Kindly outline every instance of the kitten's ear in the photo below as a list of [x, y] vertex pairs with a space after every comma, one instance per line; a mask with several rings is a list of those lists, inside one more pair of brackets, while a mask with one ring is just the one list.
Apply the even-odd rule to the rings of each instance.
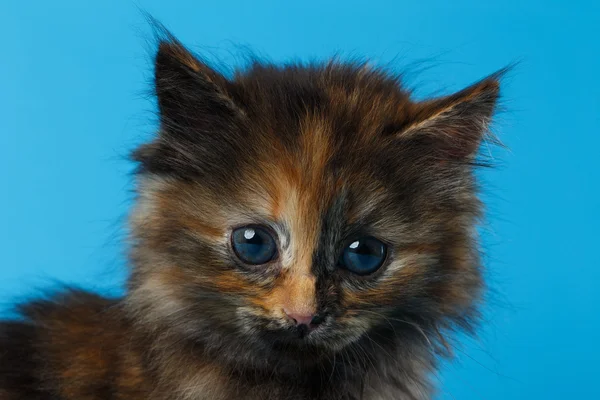
[[499, 79], [502, 73], [496, 73], [452, 95], [428, 101], [417, 103], [410, 123], [400, 134], [400, 138], [429, 137], [437, 148], [442, 151], [444, 155], [451, 158], [462, 159], [473, 156], [477, 151], [494, 113], [499, 95]]
[[192, 129], [197, 132], [202, 131], [211, 131], [225, 119], [230, 118], [240, 112], [228, 94], [229, 81], [222, 75], [197, 58], [173, 37], [169, 35], [168, 39], [160, 41], [155, 60], [155, 91], [157, 97], [163, 133], [183, 133]]
[[196, 57], [190, 52], [158, 23], [152, 19], [161, 38], [155, 58], [154, 88], [158, 103], [160, 122], [159, 136], [154, 140], [139, 147], [132, 153], [132, 158], [139, 163], [139, 171], [163, 174], [175, 174], [184, 175], [201, 173], [209, 177], [216, 177], [219, 171], [212, 170], [231, 158], [232, 146], [240, 141], [236, 136], [238, 132], [238, 123], [242, 122], [244, 113], [230, 95], [235, 91], [235, 85], [224, 76]]

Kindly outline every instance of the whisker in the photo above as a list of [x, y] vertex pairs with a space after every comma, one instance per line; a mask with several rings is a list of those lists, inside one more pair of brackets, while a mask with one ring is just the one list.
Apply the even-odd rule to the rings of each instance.
[[365, 312], [373, 314], [378, 316], [382, 318], [388, 322], [394, 330], [395, 335], [396, 334], [395, 330], [391, 321], [395, 321], [399, 322], [404, 323], [411, 326], [420, 333], [432, 349], [436, 349], [432, 342], [421, 327], [417, 323], [398, 318], [392, 317], [388, 317], [380, 313], [368, 310], [361, 310], [361, 312]]

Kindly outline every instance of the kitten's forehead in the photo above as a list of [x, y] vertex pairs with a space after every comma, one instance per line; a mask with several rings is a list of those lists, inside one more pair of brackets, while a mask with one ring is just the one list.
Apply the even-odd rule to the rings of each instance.
[[[307, 116], [315, 123], [329, 126], [334, 139], [339, 140], [349, 136], [355, 139], [363, 135], [377, 135], [385, 124], [391, 123], [400, 124], [409, 119], [413, 111], [408, 92], [404, 91], [397, 78], [364, 64], [341, 64], [333, 62], [324, 66], [289, 66], [282, 68], [270, 68], [259, 64], [239, 75], [234, 82], [244, 104], [251, 109], [250, 114], [259, 117], [264, 125], [277, 120], [278, 134], [283, 136], [301, 132], [309, 138], [314, 131], [320, 139], [319, 131], [301, 128], [301, 124], [306, 124]], [[281, 132], [281, 129], [292, 128], [295, 124], [296, 132]]]
[[[257, 187], [267, 186], [267, 191], [286, 193], [292, 186], [302, 193], [305, 202], [313, 202], [313, 210], [321, 213], [341, 194], [356, 200], [353, 204], [357, 208], [351, 213], [355, 218], [372, 210], [389, 191], [394, 189], [392, 169], [403, 163], [408, 165], [413, 161], [398, 153], [396, 139], [391, 135], [385, 135], [386, 129], [397, 128], [409, 120], [414, 110], [408, 94], [402, 90], [396, 79], [366, 65], [342, 65], [333, 63], [325, 67], [280, 68], [270, 69], [260, 65], [237, 78], [236, 83], [241, 86], [242, 96], [251, 96], [241, 100], [248, 107], [248, 138], [252, 139], [253, 157], [259, 159], [257, 168], [250, 167], [249, 175], [254, 175], [253, 184]], [[280, 201], [274, 201], [275, 215], [280, 208]]]
[[[326, 114], [317, 115], [311, 112], [307, 112], [299, 117], [296, 135], [292, 143], [286, 143], [274, 132], [267, 145], [262, 145], [254, 162], [249, 163], [246, 172], [244, 193], [252, 193], [256, 203], [266, 207], [265, 212], [272, 218], [278, 221], [288, 211], [304, 213], [322, 217], [335, 204], [338, 210], [343, 203], [348, 207], [358, 205], [356, 200], [369, 210], [380, 200], [386, 191], [384, 182], [376, 174], [370, 158], [374, 158], [381, 146], [357, 135], [343, 142], [336, 137], [335, 125]], [[353, 209], [351, 214], [356, 216], [366, 210]]]

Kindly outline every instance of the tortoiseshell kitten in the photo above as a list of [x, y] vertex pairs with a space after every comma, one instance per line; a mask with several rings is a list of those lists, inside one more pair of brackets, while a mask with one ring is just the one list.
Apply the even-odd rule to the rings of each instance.
[[0, 400], [137, 399], [141, 400], [300, 399], [429, 399], [434, 395], [431, 379], [437, 357], [446, 353], [446, 335], [456, 328], [468, 328], [475, 317], [483, 286], [475, 226], [481, 211], [474, 174], [478, 152], [500, 92], [497, 73], [451, 96], [425, 101], [413, 101], [396, 77], [368, 65], [335, 61], [321, 64], [279, 66], [258, 62], [228, 78], [208, 66], [170, 35], [160, 43], [155, 60], [155, 90], [159, 105], [160, 129], [156, 138], [133, 153], [137, 164], [137, 201], [131, 216], [131, 273], [125, 298], [111, 299], [76, 290], [21, 306], [23, 318], [0, 323]]

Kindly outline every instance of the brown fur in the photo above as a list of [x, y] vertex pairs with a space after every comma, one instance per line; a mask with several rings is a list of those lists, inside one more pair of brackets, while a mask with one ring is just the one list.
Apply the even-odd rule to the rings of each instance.
[[[333, 61], [325, 64], [276, 66], [257, 62], [228, 80], [168, 36], [160, 45], [156, 60], [156, 87], [161, 123], [157, 137], [134, 153], [139, 166], [137, 202], [131, 216], [131, 274], [126, 297], [112, 300], [81, 292], [71, 292], [24, 306], [24, 320], [0, 324], [0, 399], [7, 399], [212, 399], [428, 399], [433, 393], [430, 377], [439, 355], [447, 354], [447, 335], [455, 328], [470, 328], [483, 288], [475, 227], [481, 212], [473, 170], [499, 91], [496, 74], [452, 96], [415, 103], [394, 76], [366, 65]], [[231, 229], [249, 224], [263, 224], [274, 234], [279, 256], [263, 266], [246, 265], [234, 256], [230, 240]], [[338, 266], [340, 252], [355, 235], [371, 235], [388, 244], [387, 263], [371, 275], [358, 276]], [[283, 310], [323, 317], [318, 329], [300, 335]]]

